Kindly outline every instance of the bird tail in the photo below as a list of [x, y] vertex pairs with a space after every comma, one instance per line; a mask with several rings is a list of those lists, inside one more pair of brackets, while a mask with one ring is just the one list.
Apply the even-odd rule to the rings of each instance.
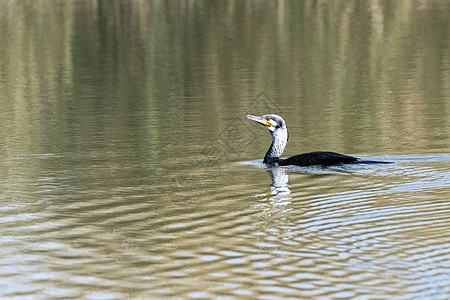
[[362, 164], [390, 164], [395, 162], [381, 161], [365, 160], [357, 160], [359, 161], [355, 161], [355, 163]]

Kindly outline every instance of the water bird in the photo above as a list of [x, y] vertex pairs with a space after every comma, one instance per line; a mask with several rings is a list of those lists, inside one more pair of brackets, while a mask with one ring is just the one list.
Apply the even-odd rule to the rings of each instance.
[[268, 129], [272, 138], [272, 142], [264, 158], [263, 162], [266, 164], [281, 166], [293, 165], [298, 166], [314, 166], [312, 165], [328, 166], [342, 164], [355, 164], [359, 163], [366, 164], [381, 164], [390, 163], [392, 162], [365, 160], [356, 157], [340, 154], [335, 152], [319, 151], [295, 155], [287, 158], [280, 158], [285, 148], [288, 141], [288, 132], [286, 123], [281, 116], [273, 114], [268, 114], [260, 116], [247, 115], [246, 119], [254, 121], [260, 124]]

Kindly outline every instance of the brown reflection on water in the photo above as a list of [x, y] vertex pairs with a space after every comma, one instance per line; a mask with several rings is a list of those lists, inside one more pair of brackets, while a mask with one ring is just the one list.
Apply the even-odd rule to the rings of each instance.
[[[450, 10], [446, 1], [419, 6], [407, 1], [392, 3], [384, 1], [332, 3], [308, 1], [299, 3], [278, 1], [269, 3], [229, 1], [222, 3], [197, 2], [173, 3], [163, 1], [139, 2], [46, 1], [42, 3], [2, 3], [0, 39], [9, 46], [0, 50], [3, 58], [0, 85], [5, 111], [16, 111], [15, 115], [5, 114], [2, 118], [5, 123], [27, 131], [18, 134], [29, 140], [27, 150], [36, 147], [38, 135], [57, 135], [81, 117], [108, 114], [115, 127], [123, 127], [131, 122], [121, 116], [151, 118], [152, 122], [142, 128], [156, 144], [160, 135], [173, 136], [175, 141], [189, 142], [193, 136], [205, 136], [197, 142], [206, 143], [211, 135], [225, 129], [226, 125], [217, 121], [248, 113], [259, 114], [267, 111], [248, 112], [252, 100], [263, 90], [275, 100], [278, 109], [303, 141], [296, 143], [296, 149], [332, 147], [345, 152], [424, 151], [445, 151], [449, 145], [448, 114], [449, 30], [448, 21], [443, 12]], [[180, 120], [186, 121], [192, 136], [176, 129]], [[51, 132], [32, 132], [36, 122]], [[167, 126], [155, 126], [164, 122]], [[91, 120], [82, 120], [85, 125]]]

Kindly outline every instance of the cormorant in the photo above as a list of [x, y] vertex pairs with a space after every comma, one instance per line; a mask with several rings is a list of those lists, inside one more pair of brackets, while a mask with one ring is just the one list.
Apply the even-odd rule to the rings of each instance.
[[339, 164], [347, 164], [364, 163], [368, 164], [375, 163], [391, 163], [389, 162], [364, 160], [354, 157], [333, 152], [324, 152], [322, 151], [300, 154], [286, 158], [280, 158], [286, 146], [288, 139], [288, 133], [285, 121], [279, 115], [271, 114], [260, 116], [247, 115], [246, 119], [254, 121], [266, 127], [270, 132], [272, 139], [272, 143], [265, 156], [263, 161], [265, 164], [269, 164], [281, 166], [291, 165], [304, 166], [318, 165], [327, 166]]

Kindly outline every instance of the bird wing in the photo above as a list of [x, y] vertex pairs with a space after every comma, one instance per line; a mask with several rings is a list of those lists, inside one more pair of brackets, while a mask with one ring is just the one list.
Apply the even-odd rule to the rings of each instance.
[[321, 165], [326, 165], [324, 166], [346, 163], [352, 163], [358, 161], [358, 158], [354, 157], [333, 152], [325, 152], [320, 151], [316, 152], [313, 152], [296, 155], [288, 158], [283, 161], [283, 165], [296, 165], [300, 166]]

